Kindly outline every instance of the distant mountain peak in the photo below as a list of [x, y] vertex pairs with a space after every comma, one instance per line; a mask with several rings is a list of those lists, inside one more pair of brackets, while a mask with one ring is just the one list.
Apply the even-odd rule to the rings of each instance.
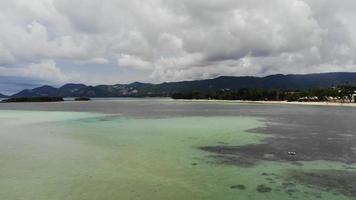
[[70, 83], [66, 84], [60, 87], [59, 89], [75, 89], [83, 87], [87, 87], [85, 86], [87, 85], [83, 84]]
[[0, 98], [6, 98], [9, 97], [5, 95], [0, 93]]
[[45, 86], [41, 86], [37, 88], [34, 88], [38, 90], [43, 89], [56, 89], [52, 86], [48, 85], [43, 85]]
[[151, 84], [152, 83], [147, 83], [137, 82], [137, 81], [129, 84], [130, 86], [143, 85]]

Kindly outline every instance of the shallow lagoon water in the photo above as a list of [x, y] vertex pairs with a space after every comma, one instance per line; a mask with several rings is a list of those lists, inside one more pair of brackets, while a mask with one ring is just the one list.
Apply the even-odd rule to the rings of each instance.
[[[0, 199], [34, 199], [38, 200], [83, 199], [237, 199], [354, 199], [351, 193], [330, 188], [292, 177], [293, 172], [310, 172], [327, 171], [331, 173], [342, 171], [353, 173], [356, 168], [353, 164], [332, 160], [300, 160], [294, 162], [260, 159], [251, 166], [243, 166], [227, 162], [221, 158], [227, 155], [220, 152], [203, 151], [200, 147], [236, 147], [264, 143], [268, 140], [280, 137], [276, 126], [287, 132], [282, 124], [283, 120], [274, 121], [280, 117], [289, 114], [284, 110], [309, 110], [306, 115], [334, 113], [338, 115], [353, 116], [353, 110], [344, 113], [342, 108], [330, 108], [326, 111], [318, 107], [290, 107], [220, 104], [177, 102], [162, 100], [148, 101], [136, 100], [122, 101], [79, 103], [29, 104], [6, 104], [0, 112]], [[344, 127], [345, 137], [352, 138], [353, 126]], [[307, 126], [306, 122], [294, 119], [296, 123]], [[230, 157], [237, 159], [245, 159], [232, 153]], [[279, 115], [262, 114], [272, 110]], [[18, 106], [16, 111], [7, 106]], [[113, 109], [107, 109], [107, 102]], [[75, 112], [68, 112], [72, 107]], [[314, 128], [313, 133], [321, 128]]]

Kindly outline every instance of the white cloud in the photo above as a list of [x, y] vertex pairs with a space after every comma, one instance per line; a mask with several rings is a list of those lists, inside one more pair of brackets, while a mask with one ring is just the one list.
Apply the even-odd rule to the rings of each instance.
[[[129, 72], [131, 80], [144, 79], [151, 81], [160, 81], [205, 78], [221, 75], [264, 75], [274, 73], [286, 73], [334, 71], [356, 71], [356, 13], [356, 2], [348, 0], [333, 1], [319, 0], [271, 0], [267, 1], [253, 0], [149, 0], [145, 1], [139, 0], [88, 0], [84, 1], [74, 0], [14, 0], [10, 1], [0, 0], [0, 65], [3, 71], [16, 71], [15, 66], [27, 66], [28, 70], [35, 71], [40, 69], [30, 69], [31, 63], [40, 63], [47, 60], [45, 65], [62, 71], [52, 73], [64, 75], [55, 80], [64, 80], [63, 77], [79, 77], [74, 74], [81, 74], [85, 77], [96, 76], [98, 80], [105, 80], [106, 73], [99, 77], [103, 66], [114, 65]], [[86, 71], [82, 69], [71, 68], [70, 63], [95, 64], [98, 69]], [[66, 66], [54, 67], [48, 60], [55, 62], [66, 60]], [[34, 76], [42, 73], [32, 73], [20, 71], [18, 73]], [[42, 66], [43, 71], [51, 70]], [[117, 77], [123, 77], [118, 73]]]
[[150, 70], [154, 68], [154, 66], [149, 62], [141, 59], [140, 57], [126, 54], [122, 54], [118, 56], [118, 63], [121, 67], [137, 69], [138, 70]]
[[69, 80], [71, 80], [66, 75], [65, 76], [57, 66], [56, 68], [56, 63], [52, 60], [44, 60], [38, 63], [33, 63], [28, 66], [22, 67], [11, 67], [13, 68], [0, 67], [0, 76], [7, 76], [26, 77], [30, 77], [55, 83], [64, 83]]

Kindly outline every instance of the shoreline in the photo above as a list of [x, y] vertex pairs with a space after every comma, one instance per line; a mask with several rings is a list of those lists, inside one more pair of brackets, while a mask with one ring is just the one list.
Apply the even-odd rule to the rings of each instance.
[[[206, 99], [175, 99], [164, 97], [163, 98], [157, 97], [132, 98], [125, 98], [127, 97], [121, 98], [92, 98], [91, 102], [100, 101], [115, 101], [119, 99], [123, 99], [127, 100], [128, 99], [132, 100], [145, 99], [151, 99], [160, 100], [162, 99], [170, 101], [190, 102], [194, 102], [225, 103], [231, 103], [252, 104], [259, 104], [264, 105], [262, 104], [271, 105], [295, 105], [316, 106], [323, 106], [344, 107], [356, 107], [356, 103], [348, 103], [326, 102], [299, 102], [293, 101], [295, 102], [281, 101], [261, 101], [239, 100], [222, 100], [210, 99], [212, 100]], [[56, 103], [56, 102], [52, 101], [53, 102], [2, 102], [1, 100], [5, 100], [0, 98], [0, 104], [1, 103], [7, 104], [16, 103]], [[57, 102], [57, 103], [66, 103], [81, 102], [79, 101], [69, 100], [65, 100], [65, 98], [64, 97], [64, 101]]]
[[258, 101], [230, 100], [218, 100], [198, 99], [194, 99], [190, 100], [186, 99], [175, 99], [179, 101], [196, 102], [216, 102], [235, 103], [255, 104], [263, 104], [290, 105], [297, 105], [316, 106], [328, 106], [347, 107], [356, 107], [356, 103], [347, 103], [327, 102], [298, 102], [278, 101]]

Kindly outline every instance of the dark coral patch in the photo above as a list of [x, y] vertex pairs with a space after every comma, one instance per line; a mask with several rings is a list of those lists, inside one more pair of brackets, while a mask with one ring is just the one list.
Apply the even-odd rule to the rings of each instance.
[[256, 191], [260, 192], [261, 193], [271, 192], [272, 190], [273, 189], [269, 187], [262, 184], [260, 185], [258, 185], [256, 189]]
[[334, 191], [343, 195], [352, 197], [356, 197], [356, 172], [352, 171], [336, 170], [318, 170], [307, 172], [294, 170], [290, 172], [290, 177], [304, 185], [316, 187], [324, 191]]
[[230, 186], [231, 189], [236, 189], [245, 190], [246, 188], [246, 186], [242, 184], [240, 184], [236, 185]]

